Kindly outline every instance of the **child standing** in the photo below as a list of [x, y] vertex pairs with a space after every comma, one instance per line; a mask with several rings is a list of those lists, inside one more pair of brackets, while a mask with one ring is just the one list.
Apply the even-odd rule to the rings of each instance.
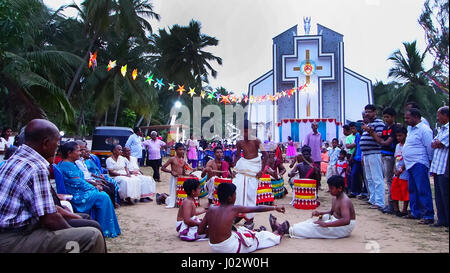
[[336, 161], [335, 168], [336, 174], [344, 178], [345, 184], [345, 190], [346, 194], [348, 192], [347, 177], [348, 162], [346, 156], [347, 156], [347, 152], [345, 150], [341, 150], [339, 153], [338, 160]]
[[[175, 146], [176, 156], [172, 157], [161, 167], [161, 171], [166, 172], [171, 174], [170, 185], [170, 194], [165, 200], [166, 208], [174, 208], [176, 201], [176, 197], [177, 177], [186, 175], [186, 169], [190, 169], [189, 164], [184, 160], [185, 149], [183, 144], [177, 143]], [[166, 169], [170, 164], [171, 170]]]
[[[391, 187], [391, 196], [393, 204], [394, 212], [397, 216], [402, 217], [408, 215], [407, 210], [409, 201], [408, 180], [409, 179], [407, 170], [405, 172], [405, 165], [402, 154], [402, 150], [405, 142], [407, 133], [407, 128], [401, 127], [396, 131], [396, 136], [398, 143], [395, 149], [395, 166], [394, 175]], [[399, 201], [403, 201], [403, 209], [400, 213], [399, 206]]]
[[329, 161], [327, 169], [327, 173], [326, 175], [327, 181], [331, 176], [336, 175], [337, 175], [335, 167], [336, 162], [338, 159], [339, 152], [342, 150], [338, 147], [338, 139], [336, 138], [335, 137], [332, 141], [332, 146], [330, 150], [328, 151]]
[[326, 175], [327, 171], [328, 163], [329, 162], [328, 151], [326, 147], [324, 147], [322, 148], [321, 159], [321, 169], [322, 175]]
[[200, 192], [200, 181], [193, 179], [188, 179], [183, 183], [183, 187], [188, 197], [184, 199], [178, 211], [176, 226], [176, 230], [179, 234], [180, 239], [186, 241], [194, 241], [205, 238], [207, 236], [204, 234], [198, 235], [198, 227], [201, 222], [196, 216], [206, 212], [205, 208], [197, 209], [196, 207], [194, 198], [199, 196]]

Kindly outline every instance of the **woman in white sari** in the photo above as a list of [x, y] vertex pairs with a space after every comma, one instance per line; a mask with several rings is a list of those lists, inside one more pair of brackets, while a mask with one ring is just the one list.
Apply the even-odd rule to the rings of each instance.
[[135, 176], [132, 176], [129, 171], [127, 166], [128, 162], [126, 158], [122, 156], [122, 147], [118, 144], [112, 151], [112, 156], [106, 160], [106, 165], [110, 176], [114, 178], [119, 184], [119, 194], [120, 198], [125, 200], [125, 203], [132, 204], [141, 198], [141, 183], [140, 179]]
[[154, 195], [156, 191], [156, 184], [153, 178], [149, 176], [146, 176], [140, 171], [138, 163], [138, 159], [135, 157], [131, 156], [131, 152], [130, 148], [126, 147], [123, 150], [123, 155], [127, 160], [127, 166], [129, 171], [133, 178], [134, 177], [138, 177], [141, 183], [141, 199], [144, 199], [143, 203], [144, 202], [152, 201], [153, 200], [149, 197], [154, 196]]

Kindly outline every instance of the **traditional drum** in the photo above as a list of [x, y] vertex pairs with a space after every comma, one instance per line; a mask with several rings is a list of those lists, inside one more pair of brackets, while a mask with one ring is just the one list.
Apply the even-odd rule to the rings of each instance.
[[263, 174], [259, 180], [259, 182], [257, 190], [257, 196], [256, 205], [273, 205], [274, 200], [274, 196], [272, 190], [272, 185], [270, 175], [267, 174]]
[[222, 183], [232, 183], [232, 179], [228, 178], [222, 178], [216, 177], [214, 180], [214, 187], [213, 202], [216, 206], [220, 205], [220, 203], [218, 199], [217, 190], [218, 186]]
[[[194, 176], [190, 176], [188, 177], [184, 176], [182, 177], [178, 177], [177, 180], [176, 199], [176, 207], [180, 207], [183, 201], [187, 196], [186, 192], [184, 191], [183, 184], [186, 180], [191, 179], [200, 180], [196, 177]], [[199, 205], [198, 197], [195, 197], [194, 200], [195, 205], [198, 207]]]
[[292, 204], [295, 208], [300, 209], [314, 209], [318, 207], [316, 187], [316, 180], [312, 179], [295, 179], [294, 182], [293, 191], [294, 191]]
[[280, 199], [284, 197], [285, 196], [285, 192], [284, 181], [282, 177], [280, 180], [276, 180], [272, 179], [271, 181], [272, 189], [273, 194], [275, 199]]
[[200, 190], [199, 198], [202, 198], [208, 195], [208, 190], [207, 192], [206, 184], [208, 176], [206, 174], [206, 176], [202, 178], [201, 175], [202, 171], [194, 171], [196, 172], [192, 172], [191, 175], [197, 177], [200, 183], [200, 187], [201, 191]]

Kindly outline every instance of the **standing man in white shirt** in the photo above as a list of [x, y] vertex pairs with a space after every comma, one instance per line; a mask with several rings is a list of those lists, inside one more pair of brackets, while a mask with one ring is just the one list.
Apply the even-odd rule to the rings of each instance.
[[142, 139], [141, 141], [142, 132], [140, 128], [139, 127], [135, 127], [133, 131], [135, 132], [131, 135], [130, 135], [125, 145], [125, 147], [129, 147], [131, 151], [131, 156], [136, 157], [139, 163], [142, 157]]
[[431, 191], [429, 171], [430, 163], [433, 158], [433, 150], [431, 144], [433, 140], [433, 134], [431, 129], [421, 121], [421, 114], [418, 109], [412, 108], [405, 113], [405, 123], [412, 127], [407, 135], [405, 143], [402, 150], [402, 153], [406, 169], [409, 175], [408, 186], [410, 203], [411, 215], [405, 216], [406, 218], [415, 219], [421, 219], [420, 224], [434, 224], [434, 219], [433, 200]]

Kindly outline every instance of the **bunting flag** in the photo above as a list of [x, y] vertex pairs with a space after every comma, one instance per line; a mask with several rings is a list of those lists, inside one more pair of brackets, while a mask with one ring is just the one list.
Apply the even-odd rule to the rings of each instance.
[[169, 91], [172, 90], [176, 90], [174, 89], [176, 85], [173, 83], [169, 83], [169, 87], [168, 89]]
[[180, 97], [185, 90], [184, 85], [180, 86], [181, 85], [178, 85], [179, 89], [178, 87], [177, 92], [179, 92]]
[[[196, 88], [189, 88], [187, 93], [184, 84], [176, 84], [175, 82], [169, 83], [168, 82], [164, 83], [164, 77], [159, 78], [155, 77], [155, 74], [151, 73], [144, 81], [150, 85], [154, 82], [153, 87], [158, 89], [167, 88], [168, 91], [178, 92], [180, 97], [185, 92], [192, 98], [197, 95], [204, 99], [215, 100], [220, 103], [227, 104], [234, 104], [243, 102], [246, 104], [270, 102], [274, 103], [281, 99], [286, 97], [291, 98], [295, 93], [303, 90], [307, 85], [307, 84], [278, 92], [274, 94], [270, 93], [265, 95], [255, 96], [251, 95], [249, 96], [244, 94], [240, 95], [236, 95], [232, 93], [226, 94], [222, 94], [215, 90], [209, 91], [201, 90], [198, 95], [195, 91]], [[96, 56], [97, 58], [97, 50], [93, 54], [90, 52], [89, 67], [94, 69], [97, 65]], [[110, 60], [107, 66], [107, 71], [110, 71], [117, 66], [117, 60], [112, 61]], [[127, 72], [127, 64], [121, 66], [121, 73], [124, 78]], [[133, 80], [137, 80], [138, 73], [137, 69], [134, 69], [131, 76]], [[442, 89], [448, 92], [448, 90], [439, 85], [434, 79], [427, 75], [431, 79]]]
[[96, 61], [97, 55], [97, 51], [95, 51], [93, 55], [91, 52], [89, 52], [90, 56], [88, 66], [90, 68], [92, 67], [93, 70], [95, 70], [95, 68], [97, 65], [97, 59]]
[[195, 92], [195, 88], [190, 88], [190, 91], [188, 93], [192, 98], [196, 93]]
[[163, 83], [163, 78], [159, 79], [157, 77], [156, 82], [154, 86], [156, 88], [158, 85], [158, 89], [161, 90], [161, 87], [166, 85]]
[[116, 61], [117, 60], [113, 61], [110, 60], [108, 64], [107, 69], [108, 72], [112, 69], [116, 67]]
[[124, 78], [127, 72], [127, 65], [125, 65], [121, 67], [121, 73]]
[[150, 86], [153, 80], [154, 81], [153, 79], [154, 75], [152, 74], [146, 79], [146, 83], [147, 81]]

